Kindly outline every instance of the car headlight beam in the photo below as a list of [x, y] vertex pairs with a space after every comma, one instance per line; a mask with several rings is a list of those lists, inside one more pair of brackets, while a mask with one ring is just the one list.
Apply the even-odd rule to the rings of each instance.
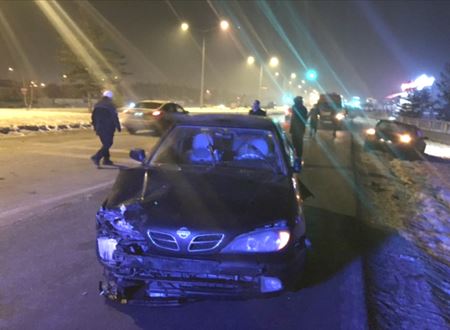
[[412, 140], [411, 136], [408, 134], [402, 134], [400, 135], [399, 136], [399, 140], [400, 142], [405, 144], [409, 144]]

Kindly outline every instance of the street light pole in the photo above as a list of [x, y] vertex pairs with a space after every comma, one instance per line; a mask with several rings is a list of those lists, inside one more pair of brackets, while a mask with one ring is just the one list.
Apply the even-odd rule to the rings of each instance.
[[261, 100], [262, 91], [263, 77], [263, 66], [262, 62], [260, 66], [259, 81], [258, 96], [258, 100], [262, 101]]
[[204, 88], [205, 70], [206, 50], [206, 43], [205, 38], [206, 40], [205, 33], [202, 33], [202, 54], [201, 73], [200, 92], [200, 107], [203, 107], [204, 103]]

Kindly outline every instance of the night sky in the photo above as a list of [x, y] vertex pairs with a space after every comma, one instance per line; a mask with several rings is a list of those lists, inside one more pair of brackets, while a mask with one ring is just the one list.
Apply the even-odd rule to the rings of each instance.
[[[305, 67], [316, 69], [319, 74], [318, 87], [348, 95], [382, 97], [399, 90], [399, 84], [424, 73], [438, 76], [445, 63], [450, 61], [450, 1], [388, 1], [364, 2], [338, 1], [304, 2], [273, 1], [263, 2], [241, 1], [160, 1], [100, 1], [81, 3], [91, 13], [88, 18], [104, 27], [112, 45], [126, 55], [132, 75], [126, 78], [128, 82], [139, 81], [163, 82], [198, 87], [200, 78], [200, 33], [193, 31], [184, 35], [179, 28], [181, 21], [187, 21], [191, 26], [201, 29], [217, 26], [222, 17], [230, 21], [232, 28], [227, 34], [215, 29], [206, 34], [207, 67], [206, 88], [222, 88], [242, 94], [256, 93], [258, 85], [258, 69], [246, 66], [247, 55], [254, 55], [258, 60], [267, 62], [271, 55], [279, 56], [281, 66], [275, 70], [287, 76], [294, 71], [300, 78], [305, 72]], [[61, 38], [37, 5], [31, 1], [0, 1], [0, 78], [16, 78], [20, 75], [39, 81], [58, 81], [64, 70], [57, 62], [57, 52], [60, 46]], [[77, 23], [80, 18], [79, 2], [60, 1], [61, 6]], [[264, 85], [274, 92], [287, 83], [265, 72]], [[8, 66], [16, 67], [16, 73], [8, 73]], [[112, 25], [109, 29], [104, 20]]]

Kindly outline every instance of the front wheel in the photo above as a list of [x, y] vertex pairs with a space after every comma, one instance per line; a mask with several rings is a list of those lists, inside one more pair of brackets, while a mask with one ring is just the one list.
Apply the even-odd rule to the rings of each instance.
[[131, 128], [126, 128], [127, 132], [132, 135], [136, 134], [136, 131], [138, 130]]

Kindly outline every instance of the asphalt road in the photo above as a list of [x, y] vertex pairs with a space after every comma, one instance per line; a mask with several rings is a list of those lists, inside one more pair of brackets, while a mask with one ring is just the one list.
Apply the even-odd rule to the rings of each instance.
[[[96, 291], [103, 271], [95, 258], [95, 213], [117, 173], [117, 168], [96, 169], [89, 159], [99, 145], [91, 131], [72, 132], [47, 134], [0, 140], [0, 329], [213, 329], [367, 329], [367, 318], [361, 262], [361, 252], [352, 171], [350, 134], [341, 132], [333, 141], [330, 132], [321, 131], [314, 141], [306, 138], [305, 161], [302, 177], [316, 198], [307, 200], [305, 209], [308, 235], [312, 243], [301, 289], [275, 298], [241, 301], [205, 301], [174, 308], [152, 308], [118, 305], [107, 302]], [[152, 148], [157, 138], [146, 135], [131, 136], [123, 132], [117, 136], [112, 152], [112, 159], [122, 166], [132, 166], [133, 162], [126, 157], [130, 147]]]

